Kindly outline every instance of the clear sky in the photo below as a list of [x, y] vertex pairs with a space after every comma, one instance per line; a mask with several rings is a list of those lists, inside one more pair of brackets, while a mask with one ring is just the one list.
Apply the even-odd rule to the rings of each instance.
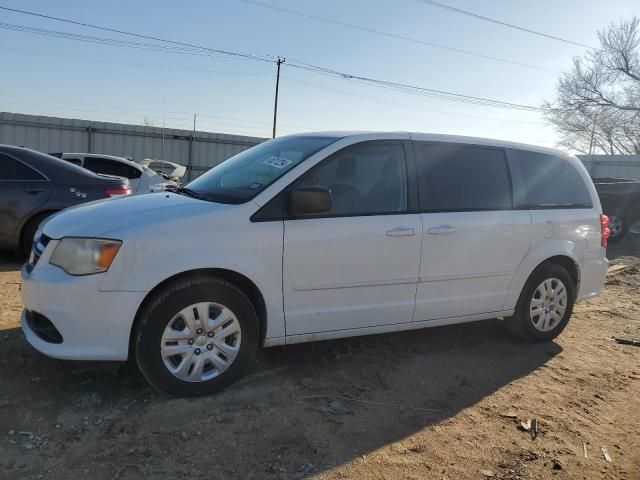
[[[235, 0], [166, 1], [0, 0], [0, 5], [231, 51], [280, 56], [363, 76], [523, 104], [539, 106], [544, 99], [552, 99], [560, 71], [569, 69], [572, 57], [583, 54], [585, 49], [463, 16], [413, 0], [258, 0], [288, 9], [540, 67], [531, 68], [458, 53], [316, 21]], [[26, 113], [141, 124], [146, 119], [161, 127], [164, 114], [166, 127], [191, 128], [194, 113], [198, 113], [197, 129], [255, 136], [271, 136], [275, 64], [220, 57], [208, 57], [107, 46], [0, 29], [0, 110]], [[470, 135], [554, 146], [557, 138], [540, 113], [487, 107], [434, 99], [370, 86], [289, 67], [282, 66], [279, 113], [279, 135], [308, 130], [403, 130]], [[639, 0], [440, 0], [449, 5], [589, 45], [598, 46], [596, 32], [610, 22], [640, 14]], [[0, 10], [0, 22], [127, 40], [132, 38]]]

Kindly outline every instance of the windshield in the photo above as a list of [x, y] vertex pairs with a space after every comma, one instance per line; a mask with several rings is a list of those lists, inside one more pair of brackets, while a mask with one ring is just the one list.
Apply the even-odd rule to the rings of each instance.
[[244, 151], [232, 157], [208, 171], [188, 184], [188, 189], [204, 199], [225, 203], [243, 203], [251, 199], [290, 170], [315, 153], [340, 139], [336, 137], [293, 136], [270, 140]]

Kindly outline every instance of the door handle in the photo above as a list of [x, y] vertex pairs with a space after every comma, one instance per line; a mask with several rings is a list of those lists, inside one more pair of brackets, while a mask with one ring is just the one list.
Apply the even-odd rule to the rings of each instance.
[[45, 192], [47, 190], [40, 188], [26, 188], [23, 190], [27, 193], [32, 194], [36, 194]]
[[389, 236], [395, 237], [402, 236], [414, 236], [416, 233], [416, 229], [411, 227], [397, 227], [390, 230], [386, 231], [386, 235]]
[[455, 232], [455, 227], [448, 225], [439, 225], [437, 226], [428, 228], [428, 233], [431, 234], [449, 234]]

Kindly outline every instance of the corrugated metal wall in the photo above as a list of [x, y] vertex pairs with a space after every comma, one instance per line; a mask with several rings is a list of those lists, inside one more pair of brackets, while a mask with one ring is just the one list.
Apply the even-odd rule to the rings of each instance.
[[[98, 153], [130, 157], [136, 162], [148, 158], [169, 160], [190, 167], [191, 179], [239, 152], [265, 141], [265, 138], [241, 136], [197, 131], [194, 138], [192, 130], [164, 129], [164, 146], [162, 128], [132, 125], [0, 112], [0, 143], [23, 146], [44, 152], [73, 152]], [[592, 177], [608, 177], [640, 179], [640, 156], [622, 155], [578, 155]]]
[[591, 178], [599, 178], [608, 177], [617, 178], [640, 179], [640, 155], [577, 155], [589, 172]]
[[213, 166], [242, 151], [266, 140], [258, 137], [251, 137], [196, 131], [195, 138], [192, 131], [173, 129], [164, 129], [164, 147], [162, 128], [52, 117], [27, 115], [14, 113], [0, 112], [0, 143], [22, 146], [47, 153], [61, 152], [99, 153], [132, 158], [135, 162], [148, 158], [169, 160], [190, 167], [192, 179]]

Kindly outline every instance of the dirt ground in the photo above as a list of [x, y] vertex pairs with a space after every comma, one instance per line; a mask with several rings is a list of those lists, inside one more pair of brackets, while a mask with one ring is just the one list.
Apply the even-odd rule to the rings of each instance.
[[[237, 384], [216, 396], [191, 400], [167, 398], [150, 389], [132, 368], [115, 364], [58, 361], [42, 356], [27, 345], [20, 330], [19, 262], [0, 258], [0, 478], [74, 478], [113, 479], [153, 478], [328, 479], [457, 479], [640, 478], [640, 348], [614, 343], [612, 337], [640, 338], [640, 235], [609, 248], [613, 264], [631, 267], [611, 270], [603, 296], [577, 306], [570, 324], [557, 341], [547, 344], [524, 344], [510, 338], [499, 320], [263, 350], [249, 374]], [[521, 420], [537, 419], [537, 438], [519, 427]], [[600, 447], [606, 447], [612, 463], [605, 461]]]

